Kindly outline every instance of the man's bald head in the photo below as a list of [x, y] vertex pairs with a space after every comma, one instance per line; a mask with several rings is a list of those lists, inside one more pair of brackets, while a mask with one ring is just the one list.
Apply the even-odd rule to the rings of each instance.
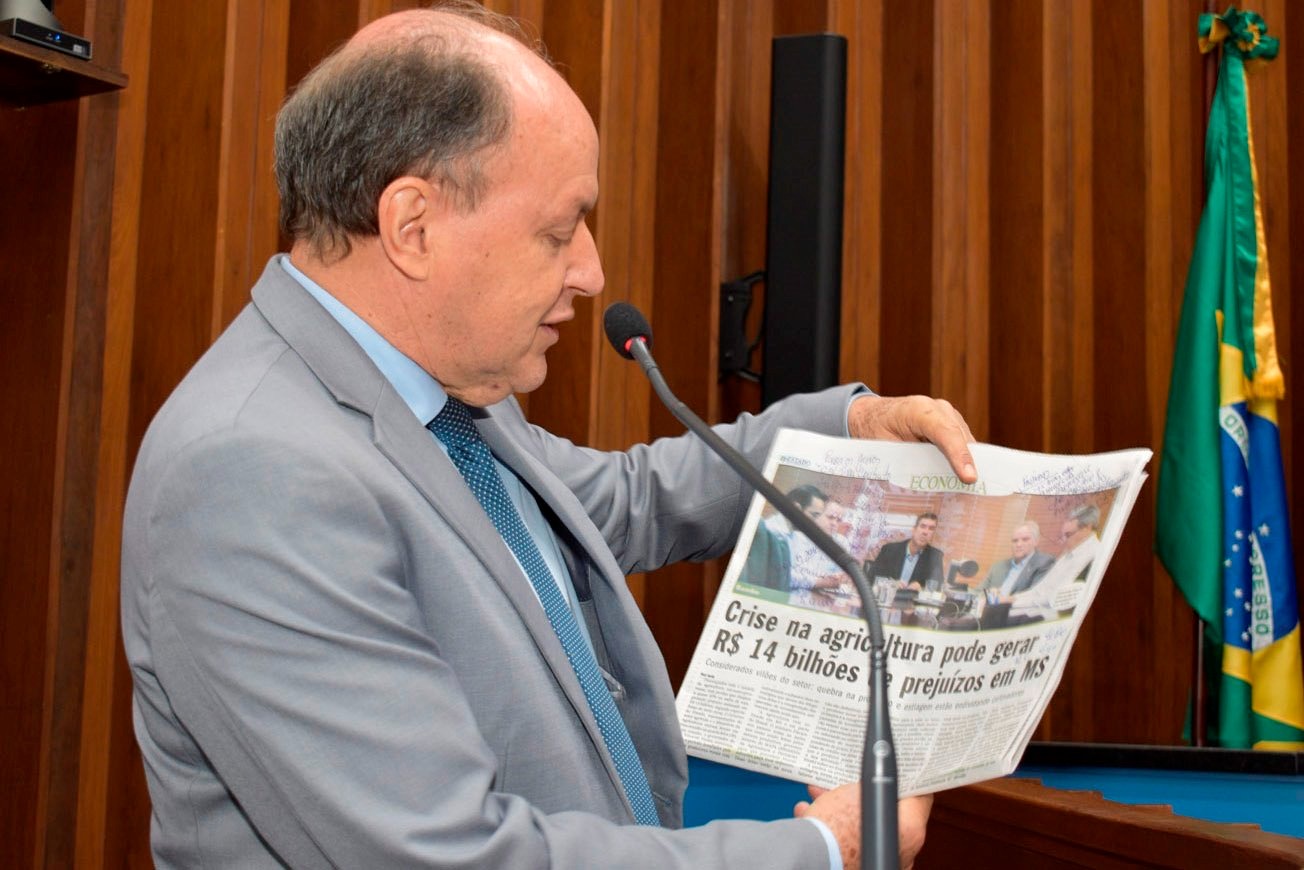
[[405, 174], [427, 178], [439, 186], [459, 209], [473, 211], [488, 186], [482, 164], [507, 138], [512, 126], [514, 104], [536, 87], [556, 87], [547, 77], [555, 77], [538, 47], [529, 44], [516, 21], [490, 12], [475, 3], [457, 3], [434, 9], [404, 11], [372, 22], [306, 76], [278, 114], [275, 141], [275, 169], [280, 197], [282, 230], [293, 239], [306, 241], [318, 258], [347, 256], [351, 238], [377, 235], [377, 202], [386, 185]]

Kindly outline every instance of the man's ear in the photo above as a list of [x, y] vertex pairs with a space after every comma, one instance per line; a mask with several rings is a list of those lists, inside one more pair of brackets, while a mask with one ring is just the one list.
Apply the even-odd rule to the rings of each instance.
[[425, 280], [429, 278], [437, 235], [433, 226], [438, 210], [438, 192], [427, 180], [413, 176], [403, 176], [390, 183], [382, 192], [378, 202], [378, 218], [379, 238], [383, 249], [394, 266], [411, 280]]

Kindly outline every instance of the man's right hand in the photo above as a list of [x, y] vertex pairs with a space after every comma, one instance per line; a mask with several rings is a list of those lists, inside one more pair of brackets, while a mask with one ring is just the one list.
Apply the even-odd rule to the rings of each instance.
[[[850, 783], [831, 789], [809, 786], [813, 802], [799, 802], [794, 808], [795, 817], [816, 817], [829, 827], [839, 844], [845, 870], [854, 870], [860, 866], [861, 816], [860, 783]], [[909, 870], [924, 843], [927, 822], [933, 800], [931, 795], [904, 798], [898, 802], [898, 829], [901, 870]]]

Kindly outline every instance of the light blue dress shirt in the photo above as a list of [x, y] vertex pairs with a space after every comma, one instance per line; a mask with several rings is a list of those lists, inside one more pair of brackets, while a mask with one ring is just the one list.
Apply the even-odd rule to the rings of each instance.
[[1000, 595], [1004, 596], [1012, 594], [1013, 589], [1029, 560], [1031, 554], [1020, 560], [1011, 560], [1010, 568], [1005, 581], [1002, 585], [999, 591]]
[[917, 553], [911, 553], [910, 544], [907, 544], [906, 551], [904, 555], [903, 564], [901, 572], [901, 579], [910, 580], [919, 559], [922, 553], [922, 549]]
[[[280, 266], [319, 302], [359, 345], [412, 411], [422, 426], [426, 425], [443, 409], [448, 397], [440, 384], [415, 362], [392, 345], [360, 317], [295, 267], [285, 254], [276, 257]], [[554, 532], [544, 516], [534, 496], [512, 470], [500, 462], [495, 455], [494, 461], [507, 493], [521, 516], [564, 597], [575, 613], [576, 620], [587, 642], [593, 646], [583, 615], [578, 609], [572, 581], [560, 552]], [[810, 821], [820, 830], [828, 847], [831, 870], [843, 870], [840, 849], [834, 836], [825, 823], [813, 817]], [[446, 446], [432, 435], [432, 439], [447, 456]]]

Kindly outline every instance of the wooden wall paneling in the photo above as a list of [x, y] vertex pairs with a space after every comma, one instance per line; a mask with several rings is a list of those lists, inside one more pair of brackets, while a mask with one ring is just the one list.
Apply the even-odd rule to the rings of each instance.
[[[1196, 21], [1206, 5], [1199, 0], [1171, 0], [1161, 5], [1168, 19], [1164, 44], [1153, 34], [1146, 36], [1146, 55], [1163, 50], [1147, 61], [1147, 113], [1166, 98], [1151, 80], [1150, 64], [1154, 62], [1154, 74], [1163, 74], [1156, 61], [1161, 57], [1167, 57], [1169, 132], [1148, 131], [1147, 172], [1152, 175], [1166, 168], [1169, 182], [1167, 205], [1153, 197], [1148, 198], [1147, 233], [1150, 239], [1165, 225], [1169, 234], [1167, 300], [1157, 297], [1165, 288], [1154, 267], [1163, 266], [1157, 256], [1147, 260], [1148, 348], [1147, 372], [1155, 402], [1151, 408], [1152, 444], [1156, 455], [1151, 471], [1157, 471], [1165, 423], [1168, 383], [1187, 274], [1203, 202], [1203, 177], [1206, 58], [1198, 52]], [[1151, 628], [1156, 649], [1173, 651], [1156, 663], [1152, 679], [1152, 714], [1146, 742], [1179, 743], [1192, 691], [1195, 616], [1156, 557], [1152, 559], [1153, 586]], [[1145, 12], [1159, 29], [1166, 27], [1149, 6]], [[1167, 138], [1168, 152], [1163, 154], [1162, 138]], [[1168, 311], [1168, 322], [1155, 311]], [[1160, 239], [1155, 252], [1164, 250]], [[1157, 475], [1149, 486], [1157, 487]]]
[[935, 67], [934, 50], [936, 6], [929, 3], [884, 5], [882, 67], [882, 216], [881, 307], [877, 335], [881, 349], [879, 357], [881, 382], [875, 389], [884, 394], [897, 395], [933, 392], [932, 339], [934, 327], [932, 253], [934, 227], [933, 156], [936, 146], [933, 103]]
[[[0, 861], [10, 867], [68, 859], [62, 852], [45, 848], [75, 816], [86, 600], [84, 580], [91, 549], [89, 494], [95, 474], [97, 426], [98, 320], [102, 315], [103, 269], [108, 229], [98, 221], [99, 208], [112, 184], [112, 152], [101, 150], [113, 101], [70, 101], [0, 114], [0, 164], [6, 167], [0, 223], [0, 258], [6, 265], [3, 377], [0, 395], [15, 412], [0, 434], [6, 447], [0, 466], [0, 506], [4, 531], [0, 540], [0, 573], [7, 581], [0, 593], [0, 710], [4, 711], [0, 776], [6, 787], [0, 807]], [[117, 37], [105, 26], [113, 3], [91, 4], [69, 0], [59, 10], [66, 27], [95, 37], [98, 57], [113, 66]]]
[[[1150, 446], [1158, 456], [1164, 431], [1169, 380], [1186, 271], [1193, 245], [1201, 192], [1199, 175], [1192, 170], [1201, 165], [1203, 140], [1200, 113], [1203, 73], [1193, 32], [1197, 13], [1191, 2], [1148, 2], [1143, 10], [1142, 36], [1145, 61], [1146, 161], [1146, 367]], [[1140, 727], [1133, 742], [1171, 743], [1179, 740], [1192, 687], [1190, 678], [1194, 622], [1191, 611], [1155, 556], [1146, 563], [1138, 550], [1136, 563], [1125, 570], [1111, 572], [1111, 582], [1130, 582], [1137, 577], [1151, 580], [1147, 642], [1154, 662], [1152, 673], [1135, 676], [1122, 703], [1137, 706], [1151, 705], [1150, 715], [1132, 722]]]
[[[815, 3], [808, 0], [770, 0], [770, 4], [756, 4], [760, 6], [772, 5], [772, 28], [774, 36], [822, 33], [830, 30], [831, 0], [819, 0]], [[744, 14], [743, 6], [749, 5], [747, 0], [740, 0], [736, 5], [736, 14]]]
[[840, 375], [843, 381], [864, 380], [871, 388], [879, 389], [881, 345], [879, 331], [882, 288], [883, 180], [883, 0], [835, 0], [831, 13], [831, 29], [848, 37], [848, 52], [842, 308]]
[[[592, 219], [605, 270], [607, 288], [594, 307], [601, 310], [615, 301], [629, 301], [649, 316], [653, 299], [654, 261], [654, 214], [646, 205], [655, 199], [659, 86], [656, 63], [660, 49], [661, 0], [607, 0], [604, 9], [602, 88], [598, 124], [601, 138], [600, 175], [601, 202]], [[599, 449], [623, 449], [648, 438], [651, 389], [639, 368], [617, 355], [602, 336], [600, 318], [593, 317], [594, 368], [597, 402], [589, 444]]]
[[[1153, 180], [1146, 177], [1144, 78], [1147, 72], [1133, 26], [1120, 26], [1123, 20], [1140, 21], [1143, 13], [1139, 5], [1107, 14], [1092, 7], [1093, 104], [1092, 153], [1110, 156], [1110, 171], [1097, 173], [1092, 177], [1094, 278], [1090, 294], [1092, 331], [1090, 364], [1073, 369], [1074, 384], [1084, 384], [1094, 395], [1094, 413], [1089, 444], [1095, 451], [1150, 444], [1147, 416], [1122, 410], [1145, 408], [1150, 398], [1146, 386], [1146, 193]], [[1128, 736], [1146, 729], [1146, 715], [1121, 701], [1130, 688], [1146, 681], [1136, 673], [1135, 661], [1149, 662], [1150, 589], [1154, 581], [1150, 558], [1153, 535], [1153, 495], [1143, 491], [1115, 557], [1119, 562], [1106, 578], [1078, 638], [1073, 657], [1052, 709], [1057, 738], [1126, 741]]]
[[976, 439], [986, 440], [988, 431], [989, 259], [989, 166], [991, 123], [990, 65], [991, 13], [989, 6], [957, 0], [938, 0], [935, 10], [933, 104], [935, 131], [932, 158], [934, 216], [930, 255], [933, 279], [933, 310], [930, 349], [930, 394], [948, 399], [962, 411]]
[[0, 663], [0, 780], [6, 784], [0, 799], [0, 864], [25, 867], [37, 853], [38, 809], [46, 804], [43, 786], [48, 749], [44, 738], [51, 724], [44, 716], [47, 688], [58, 649], [57, 572], [52, 571], [51, 552], [55, 531], [55, 491], [66, 453], [59, 443], [61, 388], [69, 267], [68, 244], [74, 200], [73, 170], [77, 156], [78, 104], [54, 103], [21, 110], [0, 110], [0, 166], [11, 167], [0, 184], [6, 206], [0, 210], [0, 260], [6, 264], [4, 284], [5, 313], [0, 325], [0, 402], [17, 412], [6, 414], [0, 428], [0, 512]]
[[[54, 486], [54, 508], [49, 560], [51, 589], [49, 598], [46, 677], [41, 748], [41, 779], [37, 810], [35, 866], [68, 866], [72, 858], [72, 839], [67, 834], [75, 827], [88, 609], [88, 580], [92, 558], [102, 365], [105, 276], [110, 225], [99, 218], [110, 201], [113, 182], [113, 131], [117, 94], [79, 100], [67, 279]], [[116, 65], [112, 58], [116, 35], [87, 27], [106, 48], [110, 67]]]
[[285, 80], [288, 88], [294, 86], [324, 57], [342, 44], [358, 29], [360, 0], [290, 0], [286, 51]]
[[[723, 172], [722, 259], [723, 277], [730, 281], [766, 269], [767, 239], [769, 151], [771, 102], [772, 43], [781, 13], [773, 0], [760, 0], [750, 3], [736, 3], [730, 19], [732, 48], [725, 78], [729, 107]], [[745, 411], [755, 413], [761, 409], [760, 383], [732, 376], [720, 382], [720, 411], [722, 420], [732, 420]], [[761, 336], [767, 288], [763, 282], [752, 286], [752, 302], [746, 318], [745, 333], [750, 337]], [[748, 365], [754, 371], [764, 370], [764, 347], [760, 346]]]
[[[543, 385], [529, 396], [529, 415], [531, 420], [552, 432], [580, 443], [589, 443], [594, 435], [597, 399], [594, 360], [599, 347], [602, 301], [576, 299], [575, 320], [562, 325], [560, 341], [548, 352], [548, 376]], [[544, 5], [541, 35], [558, 70], [576, 92], [596, 122], [600, 120], [603, 65], [604, 17], [603, 0], [550, 0]], [[605, 146], [601, 146], [600, 158], [606, 154]]]
[[145, 162], [150, 174], [141, 193], [136, 305], [132, 363], [133, 390], [128, 437], [132, 455], [154, 413], [213, 338], [213, 289], [218, 217], [227, 3], [183, 4], [155, 4], [152, 19], [150, 87], [146, 119]]
[[213, 272], [214, 278], [210, 333], [215, 338], [249, 301], [249, 290], [278, 246], [278, 200], [273, 171], [273, 141], [275, 117], [286, 90], [287, 45], [289, 33], [290, 0], [231, 0], [227, 7], [220, 149], [216, 170], [218, 187], [217, 222]]
[[[1041, 449], [1056, 452], [1090, 452], [1094, 406], [1091, 384], [1096, 362], [1093, 345], [1094, 219], [1093, 190], [1096, 154], [1094, 147], [1093, 45], [1095, 40], [1090, 3], [1078, 2], [1066, 9], [1057, 2], [1045, 3], [1046, 21], [1060, 20], [1046, 34], [1056, 40], [1045, 48], [1044, 70], [1047, 77], [1047, 107], [1043, 134], [1047, 158], [1043, 165], [1046, 202], [1044, 209], [1043, 246], [1044, 349], [1050, 360], [1042, 383], [1044, 439]], [[1067, 108], [1055, 109], [1061, 101]]]
[[[1092, 33], [1089, 4], [1077, 3], [1067, 9], [1060, 3], [1042, 3], [1043, 22], [1041, 124], [1042, 151], [1040, 272], [1041, 350], [1044, 360], [1040, 381], [1041, 443], [1033, 448], [1061, 453], [1090, 450], [1090, 384], [1095, 362], [1091, 351], [1092, 223]], [[1070, 673], [1080, 682], [1090, 679], [1090, 652], [1077, 651], [1056, 698], [1042, 720], [1038, 737], [1069, 739], [1074, 714]], [[1044, 534], [1054, 537], [1059, 530], [1047, 527]], [[1090, 645], [1081, 634], [1078, 643]]]
[[[640, 369], [616, 354], [604, 337], [600, 312], [615, 301], [628, 301], [649, 316], [653, 302], [655, 214], [647, 205], [655, 198], [659, 87], [657, 60], [660, 49], [661, 0], [606, 0], [603, 11], [601, 94], [597, 120], [601, 145], [599, 169], [601, 200], [590, 220], [603, 262], [606, 280], [605, 294], [587, 305], [592, 311], [590, 376], [594, 403], [587, 443], [597, 449], [618, 450], [648, 440], [651, 389]], [[636, 600], [642, 607], [646, 591], [646, 577], [639, 573], [626, 579]]]
[[[1099, 38], [1094, 18], [1096, 7], [1083, 1], [1071, 6], [1067, 52], [1071, 100], [1069, 152], [1072, 196], [1060, 206], [1066, 209], [1071, 233], [1071, 258], [1056, 261], [1057, 271], [1045, 275], [1050, 318], [1054, 324], [1049, 353], [1059, 355], [1061, 364], [1048, 390], [1056, 416], [1063, 415], [1063, 426], [1052, 423], [1046, 448], [1054, 452], [1089, 452], [1096, 447], [1093, 422], [1097, 409], [1094, 392], [1095, 374], [1099, 366], [1096, 343], [1095, 291], [1097, 279], [1097, 160], [1115, 145], [1106, 137], [1098, 137], [1097, 124], [1100, 96], [1108, 90], [1096, 90], [1097, 45]], [[1050, 735], [1058, 739], [1099, 739], [1092, 728], [1092, 690], [1095, 656], [1090, 629], [1079, 634], [1076, 656], [1065, 673], [1065, 684], [1049, 711]]]
[[540, 36], [544, 17], [544, 8], [548, 0], [480, 0], [486, 7], [495, 12], [512, 17], [525, 24], [528, 30], [532, 30], [532, 35], [536, 38]]
[[993, 443], [1025, 450], [1039, 450], [1043, 445], [1047, 413], [1041, 392], [1048, 364], [1043, 323], [1048, 304], [1044, 290], [1048, 256], [1061, 255], [1070, 232], [1062, 207], [1072, 183], [1069, 171], [1067, 72], [1055, 48], [1066, 42], [1067, 16], [1049, 12], [1042, 0], [1014, 0], [991, 6], [990, 32], [994, 34], [991, 54], [990, 269], [987, 321], [989, 389], [988, 436]]
[[121, 9], [122, 69], [129, 77], [129, 85], [119, 96], [114, 150], [114, 186], [109, 220], [113, 226], [108, 259], [98, 469], [95, 498], [94, 558], [91, 564], [75, 851], [72, 866], [89, 868], [151, 866], [148, 845], [149, 804], [130, 717], [131, 682], [121, 648], [118, 612], [118, 582], [122, 511], [127, 479], [127, 440], [139, 206], [144, 175], [145, 114], [149, 77], [152, 0], [135, 0]]
[[[709, 423], [718, 418], [717, 350], [718, 284], [721, 278], [722, 167], [726, 116], [721, 70], [730, 49], [729, 5], [716, 2], [668, 3], [662, 5], [658, 94], [657, 181], [655, 200], [655, 273], [651, 322], [656, 336], [658, 360], [673, 391]], [[647, 579], [643, 610], [660, 644], [673, 683], [677, 688], [704, 620], [703, 601], [713, 596], [721, 574], [719, 563], [679, 564], [657, 571]], [[655, 401], [650, 412], [649, 437], [682, 434], [684, 428]]]
[[392, 13], [416, 8], [420, 8], [432, 5], [430, 0], [357, 0], [358, 8], [358, 15], [355, 30], [376, 19]]

